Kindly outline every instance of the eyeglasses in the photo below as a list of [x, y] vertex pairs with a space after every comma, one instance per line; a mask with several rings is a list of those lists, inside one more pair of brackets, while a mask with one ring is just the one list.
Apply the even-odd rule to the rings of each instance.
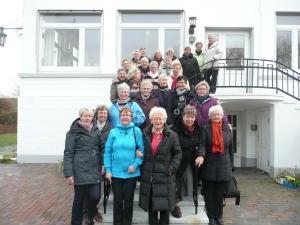
[[124, 117], [131, 117], [131, 114], [122, 114], [119, 116]]

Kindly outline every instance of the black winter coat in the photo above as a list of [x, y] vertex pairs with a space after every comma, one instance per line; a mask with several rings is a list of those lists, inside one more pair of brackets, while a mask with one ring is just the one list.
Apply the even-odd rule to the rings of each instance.
[[187, 91], [183, 94], [185, 101], [184, 100], [183, 104], [178, 104], [179, 102], [179, 98], [182, 96], [178, 96], [177, 93], [176, 88], [172, 93], [168, 100], [168, 109], [166, 110], [168, 114], [167, 123], [168, 125], [176, 123], [177, 119], [181, 118], [184, 107], [189, 104], [189, 103], [194, 97], [194, 96], [191, 91]]
[[72, 123], [70, 130], [67, 133], [66, 138], [64, 154], [64, 174], [66, 178], [73, 176], [75, 185], [80, 185], [100, 183], [103, 178], [101, 174], [101, 168], [103, 164], [103, 156], [105, 148], [104, 145], [104, 141], [95, 121], [92, 129], [90, 133], [77, 122], [79, 122], [79, 118]]
[[211, 119], [209, 122], [203, 126], [201, 136], [199, 149], [196, 156], [204, 156], [204, 162], [201, 168], [202, 179], [213, 181], [229, 181], [232, 176], [232, 171], [234, 159], [233, 139], [232, 134], [227, 125], [224, 119], [222, 123], [222, 128], [224, 147], [224, 154], [213, 154], [212, 152], [213, 136]]
[[173, 125], [171, 129], [175, 131], [177, 133], [182, 151], [182, 156], [181, 163], [176, 173], [177, 178], [178, 177], [182, 177], [186, 169], [189, 164], [192, 165], [192, 169], [194, 166], [195, 162], [194, 162], [196, 154], [196, 153], [199, 149], [201, 133], [201, 128], [196, 121], [194, 122], [195, 126], [193, 136], [190, 135], [185, 129], [181, 117], [181, 119], [176, 120], [178, 121]]
[[[188, 55], [184, 54], [183, 55], [179, 60], [182, 66], [183, 74], [185, 76], [190, 80], [192, 78], [196, 76], [197, 77], [199, 77], [201, 73], [200, 74], [200, 70], [197, 59], [193, 56], [193, 54]], [[192, 85], [191, 83], [190, 85]]]
[[173, 91], [170, 89], [169, 89], [165, 91], [161, 91], [160, 88], [156, 88], [158, 89], [153, 90], [154, 95], [158, 98], [160, 106], [166, 109], [167, 111], [168, 107], [168, 101], [169, 99], [172, 95]]
[[[162, 140], [158, 146], [155, 156], [153, 156], [151, 144], [152, 142], [152, 125], [146, 128], [143, 132], [144, 144], [144, 160], [141, 169], [141, 176], [139, 200], [139, 206], [146, 211], [148, 211], [149, 201], [152, 201], [152, 211], [167, 210], [173, 210], [175, 206], [175, 173], [180, 163], [181, 157], [181, 150], [178, 139], [177, 134], [173, 131], [169, 129], [167, 125], [164, 126], [163, 132], [163, 136]], [[152, 197], [150, 200], [151, 185], [152, 187]], [[172, 176], [169, 175], [169, 168], [172, 172]]]

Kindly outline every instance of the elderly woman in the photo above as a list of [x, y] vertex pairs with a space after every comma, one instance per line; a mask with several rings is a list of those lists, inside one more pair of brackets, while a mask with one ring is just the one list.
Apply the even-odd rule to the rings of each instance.
[[130, 98], [133, 99], [135, 98], [138, 93], [140, 88], [141, 78], [141, 73], [139, 68], [133, 67], [133, 68], [129, 70], [128, 75], [128, 82], [130, 89]]
[[113, 200], [113, 225], [128, 225], [132, 224], [133, 206], [134, 194], [137, 179], [140, 175], [140, 165], [142, 164], [143, 158], [136, 158], [136, 149], [138, 148], [143, 155], [144, 151], [143, 138], [141, 130], [132, 123], [133, 113], [131, 109], [127, 107], [123, 107], [119, 114], [121, 123], [115, 128], [111, 130], [105, 147], [104, 162], [104, 166], [106, 170], [106, 178], [112, 182]]
[[177, 85], [177, 79], [181, 74], [181, 72], [182, 68], [180, 63], [178, 60], [172, 64], [172, 74], [171, 76], [172, 80], [171, 89], [174, 90], [176, 89]]
[[67, 179], [69, 184], [74, 186], [74, 192], [75, 192], [72, 210], [72, 214], [71, 225], [81, 225], [83, 218], [83, 203], [87, 191], [88, 193], [88, 197], [86, 203], [88, 214], [87, 224], [90, 225], [94, 224], [93, 219], [97, 214], [97, 204], [100, 199], [100, 183], [102, 180], [101, 171], [101, 167], [103, 164], [104, 142], [95, 120], [93, 124], [93, 111], [84, 108], [79, 111], [79, 118], [74, 121], [71, 126], [68, 132], [67, 131], [64, 154], [64, 175]]
[[154, 56], [153, 61], [156, 61], [158, 64], [158, 68], [163, 60], [162, 54], [160, 50], [156, 50], [154, 53]]
[[171, 90], [169, 85], [170, 83], [170, 77], [169, 77], [165, 74], [161, 74], [158, 78], [159, 85], [158, 89], [153, 90], [153, 92], [158, 99], [159, 101], [160, 106], [166, 109], [167, 111], [168, 101], [169, 98], [172, 94], [172, 90]]
[[168, 57], [169, 56], [172, 60], [173, 61], [177, 59], [177, 58], [174, 54], [175, 52], [173, 48], [168, 48], [166, 53]]
[[167, 55], [164, 59], [164, 61], [160, 64], [159, 68], [159, 72], [160, 76], [162, 74], [167, 74], [165, 75], [171, 76], [172, 74], [172, 59], [168, 56]]
[[146, 119], [142, 125], [139, 127], [143, 130], [146, 126], [150, 125], [150, 121], [149, 116], [150, 110], [155, 106], [160, 106], [158, 99], [156, 97], [152, 92], [152, 90], [153, 86], [150, 80], [144, 80], [141, 84], [140, 90], [140, 94], [139, 92], [136, 97], [133, 101], [137, 103], [143, 111], [146, 117]]
[[125, 70], [127, 74], [128, 72], [129, 71], [131, 67], [130, 60], [127, 58], [126, 58], [122, 60], [122, 66]]
[[[169, 211], [174, 209], [175, 203], [175, 174], [181, 159], [181, 150], [177, 135], [174, 131], [170, 130], [166, 124], [167, 115], [165, 109], [158, 107], [154, 107], [150, 112], [150, 117], [152, 125], [146, 128], [143, 132], [145, 152], [144, 153], [144, 162], [142, 168], [142, 173], [140, 186], [139, 205], [141, 208], [148, 212], [149, 225], [164, 224], [169, 224]], [[160, 210], [160, 219], [158, 219], [158, 213]]]
[[97, 126], [103, 138], [105, 143], [106, 143], [107, 139], [111, 129], [112, 129], [112, 126], [108, 119], [109, 117], [110, 119], [110, 112], [107, 106], [103, 105], [99, 105], [96, 109], [95, 115]]
[[209, 114], [210, 119], [208, 123], [204, 125], [202, 130], [199, 148], [196, 154], [197, 156], [195, 162], [196, 166], [202, 166], [201, 170], [203, 190], [207, 215], [209, 219], [209, 224], [223, 225], [224, 223], [222, 219], [223, 211], [223, 194], [226, 190], [228, 183], [232, 176], [232, 172], [234, 156], [232, 133], [222, 118], [223, 116], [223, 108], [219, 105], [210, 107]]
[[116, 103], [111, 105], [110, 108], [111, 119], [111, 123], [114, 128], [120, 123], [119, 113], [122, 108], [125, 107], [129, 107], [133, 111], [133, 115], [132, 122], [133, 122], [135, 126], [139, 127], [145, 120], [145, 116], [142, 110], [138, 104], [134, 102], [133, 103], [129, 97], [129, 94], [130, 88], [126, 83], [122, 83], [117, 87], [119, 97]]
[[[189, 105], [194, 106], [195, 106], [197, 110], [197, 114], [196, 119], [197, 121], [201, 126], [205, 124], [209, 121], [209, 117], [208, 115], [209, 109], [213, 106], [218, 105], [218, 103], [216, 99], [208, 94], [210, 88], [207, 82], [206, 81], [202, 81], [195, 86], [196, 93], [194, 97], [189, 103]], [[223, 119], [225, 120], [226, 124], [229, 124], [227, 117], [224, 112]]]
[[[188, 187], [187, 179], [190, 177], [183, 177], [189, 165], [194, 173], [195, 163], [194, 165], [195, 154], [199, 147], [200, 141], [201, 132], [201, 128], [198, 124], [195, 119], [196, 111], [195, 107], [187, 105], [184, 109], [182, 115], [182, 119], [178, 120], [172, 127], [172, 131], [173, 130], [177, 133], [182, 151], [182, 157], [180, 165], [176, 173], [176, 205], [172, 213], [173, 217], [180, 218], [182, 215], [182, 213], [179, 206], [179, 202], [182, 201], [182, 187], [184, 183], [187, 189], [192, 189]], [[192, 175], [195, 176], [195, 174]]]
[[159, 73], [158, 72], [158, 63], [156, 61], [152, 61], [149, 66], [150, 67], [150, 71], [148, 75], [143, 78], [143, 79], [147, 79], [151, 80], [151, 81], [153, 85], [153, 89], [157, 89], [159, 85], [158, 80]]
[[117, 89], [118, 85], [119, 85], [125, 82], [126, 83], [128, 82], [127, 78], [127, 74], [125, 69], [123, 68], [119, 68], [117, 72], [117, 77], [112, 80], [112, 82], [110, 90], [110, 99], [113, 104], [115, 104], [117, 102], [118, 96]]
[[149, 59], [147, 57], [143, 57], [141, 60], [141, 66], [137, 67], [140, 69], [141, 73], [141, 77], [143, 78], [149, 75], [150, 70], [149, 65]]

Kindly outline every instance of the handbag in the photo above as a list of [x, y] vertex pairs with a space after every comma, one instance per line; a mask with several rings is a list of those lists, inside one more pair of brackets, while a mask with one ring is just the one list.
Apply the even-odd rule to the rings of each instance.
[[237, 187], [237, 182], [234, 176], [232, 176], [231, 180], [228, 181], [228, 183], [226, 191], [223, 195], [224, 202], [223, 206], [227, 205], [226, 204], [225, 198], [235, 198], [236, 200], [235, 199], [235, 204], [238, 205], [240, 204], [240, 192]]

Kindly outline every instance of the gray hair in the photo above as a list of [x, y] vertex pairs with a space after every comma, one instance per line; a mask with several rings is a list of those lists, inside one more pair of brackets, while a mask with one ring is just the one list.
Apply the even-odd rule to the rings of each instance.
[[158, 68], [158, 63], [155, 61], [151, 61], [149, 65], [150, 69], [152, 65], [155, 64]]
[[81, 108], [79, 111], [79, 117], [80, 117], [84, 114], [82, 113], [87, 113], [91, 115], [92, 117], [94, 114], [93, 110], [86, 108]]
[[184, 109], [182, 115], [183, 116], [187, 114], [191, 114], [195, 116], [196, 116], [197, 112], [196, 108], [193, 106], [187, 105]]
[[219, 111], [221, 114], [223, 118], [224, 113], [223, 108], [222, 109], [221, 105], [214, 105], [216, 106], [212, 106], [209, 110], [209, 118], [211, 118], [211, 114], [215, 111]]
[[122, 63], [123, 65], [125, 61], [128, 61], [130, 64], [130, 59], [126, 58], [125, 57], [122, 61]]
[[209, 92], [210, 88], [209, 84], [205, 81], [203, 81], [199, 82], [195, 87], [196, 92], [198, 90], [196, 89], [200, 86], [204, 85], [206, 88], [207, 92]]
[[122, 71], [126, 72], [127, 71], [123, 68], [119, 68], [117, 71], [117, 75], [118, 74]]
[[130, 87], [128, 85], [128, 83], [127, 85], [124, 81], [124, 83], [122, 83], [117, 86], [117, 90], [118, 94], [119, 94], [121, 90], [127, 90], [129, 93]]
[[173, 48], [168, 48], [166, 52], [168, 53], [170, 50], [172, 53], [176, 53], [175, 52]]
[[214, 38], [214, 41], [216, 39], [216, 35], [214, 34], [208, 34], [208, 39], [210, 37]]
[[136, 72], [140, 69], [136, 67], [131, 67], [133, 68], [129, 69], [128, 74], [128, 78], [129, 80], [133, 79], [136, 74]]
[[168, 60], [172, 62], [172, 60], [170, 56], [166, 56], [164, 59], [164, 61], [167, 61]]
[[105, 111], [103, 110], [107, 111], [108, 118], [110, 118], [110, 112], [109, 108], [105, 105], [101, 105], [97, 106], [97, 107], [95, 111], [95, 117], [99, 116], [98, 115], [99, 110], [100, 111]]
[[150, 121], [152, 119], [154, 114], [156, 113], [160, 113], [163, 117], [164, 121], [165, 120], [164, 122], [166, 122], [167, 118], [167, 114], [165, 109], [164, 108], [155, 106], [155, 107], [152, 108], [149, 114]]
[[160, 76], [159, 74], [158, 81], [159, 83], [161, 79], [166, 77], [167, 79], [168, 77], [168, 75], [164, 73], [163, 72]]
[[147, 63], [149, 63], [149, 59], [147, 57], [143, 57], [140, 61], [147, 61]]
[[153, 85], [151, 81], [149, 79], [145, 79], [145, 81], [144, 79], [140, 85], [140, 90], [145, 86], [147, 85], [150, 86], [151, 90], [153, 89]]

